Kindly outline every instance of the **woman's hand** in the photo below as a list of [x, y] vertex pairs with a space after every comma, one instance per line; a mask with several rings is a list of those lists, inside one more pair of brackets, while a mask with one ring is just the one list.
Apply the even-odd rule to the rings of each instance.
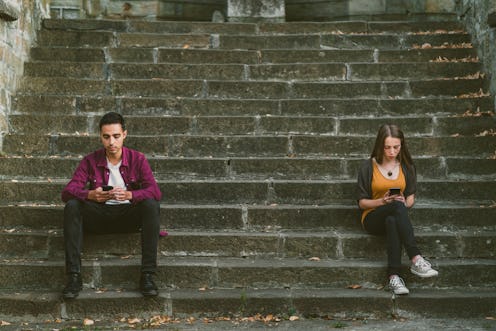
[[403, 194], [390, 195], [389, 191], [385, 193], [382, 199], [383, 204], [388, 204], [394, 201], [399, 201], [405, 204], [406, 204], [406, 201], [404, 196], [403, 195]]

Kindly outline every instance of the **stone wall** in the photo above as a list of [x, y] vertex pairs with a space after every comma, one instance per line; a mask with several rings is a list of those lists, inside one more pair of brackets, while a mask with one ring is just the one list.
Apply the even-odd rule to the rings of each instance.
[[[496, 95], [496, 0], [487, 0], [483, 1], [477, 0], [459, 0], [457, 9], [460, 19], [464, 21], [468, 31], [472, 34], [474, 45], [478, 50], [478, 54], [484, 65], [484, 71], [487, 73], [492, 73], [491, 78], [491, 84], [490, 91], [492, 95]], [[496, 110], [496, 100], [495, 102], [495, 112]]]
[[3, 135], [8, 130], [6, 117], [11, 110], [11, 97], [15, 92], [20, 83], [23, 72], [24, 61], [28, 59], [30, 47], [35, 43], [36, 33], [39, 27], [42, 18], [48, 11], [48, 0], [0, 0], [0, 150]]

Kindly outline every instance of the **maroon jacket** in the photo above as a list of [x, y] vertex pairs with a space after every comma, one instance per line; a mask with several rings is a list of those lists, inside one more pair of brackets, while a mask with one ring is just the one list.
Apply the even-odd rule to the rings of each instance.
[[[146, 157], [140, 152], [122, 146], [122, 162], [120, 167], [120, 171], [127, 189], [133, 192], [133, 197], [132, 202], [135, 203], [147, 199], [153, 199], [160, 201], [162, 196]], [[62, 200], [66, 202], [72, 199], [86, 200], [88, 195], [89, 190], [93, 190], [108, 183], [109, 175], [109, 170], [107, 167], [107, 161], [104, 147], [89, 154], [82, 159], [75, 171], [72, 178], [62, 192]]]

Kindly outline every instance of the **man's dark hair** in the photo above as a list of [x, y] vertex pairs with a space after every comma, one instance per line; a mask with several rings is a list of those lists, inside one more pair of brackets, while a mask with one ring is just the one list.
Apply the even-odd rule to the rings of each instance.
[[125, 122], [123, 116], [118, 113], [114, 112], [109, 112], [104, 115], [101, 119], [99, 123], [99, 128], [101, 132], [102, 126], [112, 124], [120, 124], [122, 128], [123, 132], [124, 131], [126, 130], [125, 126]]

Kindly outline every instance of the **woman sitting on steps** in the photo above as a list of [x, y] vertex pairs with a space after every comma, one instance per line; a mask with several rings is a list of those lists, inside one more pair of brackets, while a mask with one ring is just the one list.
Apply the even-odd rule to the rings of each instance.
[[358, 175], [358, 204], [362, 212], [361, 222], [364, 229], [369, 233], [375, 235], [382, 235], [386, 236], [387, 246], [389, 287], [396, 294], [408, 294], [409, 291], [400, 275], [402, 247], [404, 247], [411, 261], [410, 271], [415, 275], [425, 278], [437, 276], [438, 272], [432, 268], [430, 263], [423, 258], [417, 246], [412, 225], [408, 215], [408, 209], [414, 205], [416, 186], [416, 171], [410, 154], [406, 145], [403, 132], [396, 125], [383, 125], [379, 130], [376, 138], [375, 145], [370, 158], [364, 161]]

